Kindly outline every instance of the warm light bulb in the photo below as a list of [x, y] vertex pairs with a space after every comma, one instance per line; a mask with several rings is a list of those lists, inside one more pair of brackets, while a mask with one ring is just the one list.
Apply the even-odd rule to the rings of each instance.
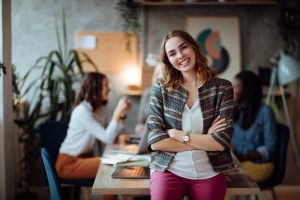
[[124, 66], [124, 69], [122, 75], [124, 81], [126, 85], [140, 85], [141, 74], [141, 70], [135, 65], [127, 65], [129, 66]]

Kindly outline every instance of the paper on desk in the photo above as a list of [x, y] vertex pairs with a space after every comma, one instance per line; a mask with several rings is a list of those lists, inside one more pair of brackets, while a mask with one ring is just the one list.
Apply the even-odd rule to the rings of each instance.
[[108, 154], [104, 155], [104, 156], [101, 160], [102, 163], [105, 164], [109, 164], [114, 165], [122, 163], [131, 163], [136, 162], [138, 161], [144, 163], [142, 164], [146, 164], [150, 162], [150, 155], [136, 155], [120, 153], [121, 154]]
[[108, 154], [109, 155], [104, 155], [104, 157], [102, 157], [101, 162], [104, 164], [109, 164], [114, 165], [120, 163], [127, 162], [130, 158], [134, 156], [135, 155], [125, 154], [116, 154], [112, 155]]

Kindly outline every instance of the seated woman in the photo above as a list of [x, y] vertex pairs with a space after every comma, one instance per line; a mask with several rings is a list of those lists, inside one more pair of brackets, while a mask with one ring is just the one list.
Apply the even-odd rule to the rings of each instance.
[[274, 115], [271, 109], [266, 105], [262, 104], [262, 87], [259, 79], [257, 75], [250, 71], [243, 71], [236, 75], [233, 81], [234, 96], [236, 103], [236, 112], [233, 137], [232, 141], [233, 147], [233, 151], [241, 162], [242, 166], [249, 174], [252, 179], [257, 182], [261, 182], [269, 178], [273, 172], [273, 165], [272, 160], [275, 152], [277, 135], [276, 128], [276, 123]]
[[84, 78], [78, 95], [75, 101], [75, 106], [72, 112], [69, 124], [67, 135], [60, 147], [59, 154], [55, 165], [59, 178], [76, 179], [95, 178], [99, 165], [101, 161], [99, 157], [84, 158], [83, 155], [91, 152], [97, 139], [107, 144], [112, 143], [120, 131], [124, 127], [123, 123], [127, 113], [131, 107], [131, 102], [125, 97], [119, 100], [118, 104], [114, 110], [112, 118], [108, 124], [107, 115], [105, 108], [106, 103], [107, 105], [109, 92], [108, 79], [104, 74], [94, 72], [96, 73], [87, 73]]

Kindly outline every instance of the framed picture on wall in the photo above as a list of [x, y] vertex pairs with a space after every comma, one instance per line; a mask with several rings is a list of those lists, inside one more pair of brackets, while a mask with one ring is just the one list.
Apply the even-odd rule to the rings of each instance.
[[238, 16], [187, 16], [186, 19], [185, 29], [196, 39], [202, 50], [202, 53], [206, 56], [208, 64], [211, 67], [217, 72], [218, 77], [220, 77], [232, 81], [233, 77], [241, 70], [241, 56], [240, 33], [240, 21]]

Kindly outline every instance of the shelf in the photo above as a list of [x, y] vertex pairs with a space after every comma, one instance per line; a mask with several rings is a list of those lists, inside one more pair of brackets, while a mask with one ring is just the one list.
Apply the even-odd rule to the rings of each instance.
[[141, 96], [142, 92], [142, 90], [127, 90], [125, 93], [125, 95], [132, 96]]
[[125, 93], [126, 95], [131, 96], [140, 96], [142, 93], [141, 87], [137, 85], [129, 85], [127, 88], [126, 92]]
[[179, 2], [165, 2], [158, 1], [156, 2], [148, 1], [140, 2], [145, 6], [194, 6], [213, 5], [223, 6], [228, 5], [279, 5], [278, 2], [276, 2], [272, 0], [264, 0], [260, 1], [256, 0], [251, 0], [247, 1], [241, 0], [243, 1], [226, 1], [222, 2], [214, 1], [209, 1], [187, 2], [183, 1]]

